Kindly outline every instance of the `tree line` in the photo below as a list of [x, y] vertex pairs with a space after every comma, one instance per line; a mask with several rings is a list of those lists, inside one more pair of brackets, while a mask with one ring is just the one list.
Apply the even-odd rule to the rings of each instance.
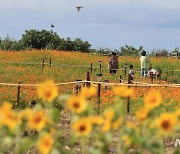
[[[119, 48], [119, 50], [116, 49], [112, 51], [115, 52], [120, 56], [132, 56], [136, 57], [141, 55], [142, 51], [145, 50], [143, 46], [138, 46], [140, 47], [136, 48], [132, 46], [125, 44], [125, 45]], [[155, 49], [151, 51], [146, 51], [149, 56], [163, 57], [167, 57], [171, 55], [177, 55], [175, 56], [180, 57], [180, 50], [178, 47], [176, 48], [171, 51], [169, 51], [165, 49]], [[104, 54], [108, 54], [113, 50], [106, 48], [101, 48], [95, 51], [99, 52], [98, 53]]]
[[[92, 52], [104, 54], [110, 54], [112, 51], [117, 53], [118, 55], [123, 56], [139, 56], [143, 50], [144, 50], [142, 45], [137, 48], [127, 45], [127, 44], [121, 47], [117, 50], [118, 49], [112, 50], [107, 48], [93, 49], [92, 50], [91, 45], [88, 41], [84, 41], [79, 38], [74, 39], [76, 40], [71, 40], [71, 38], [67, 37], [66, 39], [62, 38], [55, 32], [51, 30], [40, 30], [40, 31], [33, 29], [29, 30], [26, 30], [19, 41], [11, 40], [8, 36], [2, 40], [0, 38], [0, 49], [3, 50], [10, 51], [15, 50], [13, 51], [24, 50], [39, 49], [54, 50], [73, 51], [88, 52], [86, 53]], [[164, 57], [169, 55], [169, 51], [165, 49], [159, 49], [148, 52], [152, 56], [154, 56], [159, 55]], [[170, 52], [171, 54], [178, 53], [179, 55], [180, 51], [179, 48], [175, 48], [174, 50]]]
[[59, 37], [57, 33], [52, 31], [53, 30], [47, 31], [49, 30], [40, 30], [40, 31], [32, 29], [33, 30], [26, 30], [22, 37], [19, 41], [15, 41], [11, 39], [7, 36], [6, 38], [2, 40], [0, 38], [0, 49], [9, 51], [12, 50], [19, 51], [17, 50], [43, 49], [55, 50], [74, 51], [89, 52], [91, 47], [91, 45], [88, 41], [84, 41], [79, 38], [74, 39], [76, 40], [71, 40], [71, 38], [67, 37], [66, 39], [62, 38]]

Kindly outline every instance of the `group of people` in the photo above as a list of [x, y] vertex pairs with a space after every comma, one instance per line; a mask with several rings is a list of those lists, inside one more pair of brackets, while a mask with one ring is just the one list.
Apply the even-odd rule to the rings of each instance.
[[[141, 68], [141, 77], [147, 77], [150, 73], [151, 72], [154, 74], [152, 75], [157, 75], [158, 73], [154, 68], [153, 69], [151, 64], [150, 66], [150, 62], [149, 59], [146, 55], [146, 51], [143, 50], [141, 54], [142, 54], [140, 58]], [[119, 69], [118, 63], [118, 59], [115, 52], [112, 52], [112, 56], [109, 61], [108, 66], [109, 71], [110, 69], [110, 74], [116, 74], [117, 69]], [[134, 70], [134, 66], [131, 64], [130, 63], [129, 69], [129, 73], [132, 77], [133, 80]]]

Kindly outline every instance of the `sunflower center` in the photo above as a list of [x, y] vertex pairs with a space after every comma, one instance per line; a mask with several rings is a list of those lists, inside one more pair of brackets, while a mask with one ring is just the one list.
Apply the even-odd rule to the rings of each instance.
[[152, 98], [151, 99], [151, 103], [155, 103], [156, 102], [156, 98], [154, 97]]
[[15, 120], [15, 117], [10, 113], [8, 114], [7, 115], [8, 119]]
[[81, 125], [79, 128], [80, 131], [82, 132], [86, 130], [86, 126], [85, 125]]
[[170, 126], [170, 124], [168, 120], [166, 120], [161, 123], [163, 124], [161, 124], [163, 129], [168, 129]]
[[45, 95], [48, 99], [52, 94], [51, 91], [46, 91]]
[[34, 119], [35, 123], [39, 123], [42, 119], [41, 116], [36, 116]]
[[44, 141], [44, 146], [47, 147], [51, 146], [50, 145], [49, 141], [47, 140]]
[[74, 102], [73, 106], [76, 108], [79, 108], [80, 106], [81, 105], [77, 102]]

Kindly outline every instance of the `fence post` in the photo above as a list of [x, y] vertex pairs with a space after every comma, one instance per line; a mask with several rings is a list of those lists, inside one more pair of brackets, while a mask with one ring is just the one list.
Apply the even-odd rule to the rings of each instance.
[[122, 76], [120, 74], [120, 83], [122, 83]]
[[[104, 80], [105, 83], [109, 83], [109, 80]], [[107, 84], [105, 87], [105, 90], [107, 90]]]
[[42, 59], [42, 74], [44, 71], [44, 59]]
[[76, 88], [75, 86], [76, 92], [77, 95], [81, 90], [82, 81], [81, 83], [81, 81], [83, 80], [76, 80], [77, 84], [76, 82]]
[[167, 78], [167, 74], [165, 77], [166, 84], [168, 82]]
[[126, 77], [127, 71], [127, 64], [125, 64], [124, 73], [125, 73], [125, 77]]
[[81, 92], [81, 86], [79, 86], [79, 92]]
[[[89, 72], [87, 72], [86, 81], [90, 81], [90, 77]], [[86, 87], [90, 87], [90, 83], [88, 82], [86, 82]]]
[[100, 68], [99, 72], [101, 75], [102, 69], [101, 71], [102, 67], [101, 62], [103, 61], [99, 61], [99, 66], [100, 66], [99, 70]]
[[52, 62], [50, 58], [50, 60], [49, 63], [50, 61], [49, 66], [52, 67]]
[[79, 88], [78, 83], [75, 88], [75, 92], [77, 96], [78, 94]]
[[18, 83], [19, 85], [18, 86], [17, 99], [17, 106], [19, 106], [20, 94], [20, 82]]
[[97, 94], [98, 99], [97, 97], [98, 103], [98, 107], [100, 110], [100, 97], [101, 85], [102, 84], [98, 83], [98, 96]]
[[91, 67], [90, 68], [92, 74], [92, 62], [91, 64]]
[[154, 72], [150, 72], [151, 83], [153, 84], [153, 75], [154, 77], [153, 73]]
[[[130, 95], [127, 99], [127, 112], [129, 115], [130, 109]], [[130, 78], [132, 77], [130, 76], [132, 75], [128, 74], [128, 84], [132, 83], [131, 82]], [[129, 88], [131, 87], [129, 86], [128, 86]]]

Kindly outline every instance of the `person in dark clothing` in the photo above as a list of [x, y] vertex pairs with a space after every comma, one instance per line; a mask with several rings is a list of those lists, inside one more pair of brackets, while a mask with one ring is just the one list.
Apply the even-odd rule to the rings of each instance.
[[108, 65], [109, 71], [110, 69], [110, 74], [116, 74], [116, 70], [119, 68], [118, 65], [118, 58], [116, 57], [116, 53], [114, 52], [112, 52], [112, 56], [109, 61]]
[[134, 78], [133, 75], [135, 74], [134, 71], [134, 67], [131, 63], [129, 68], [130, 68], [129, 72], [130, 76], [131, 83]]

